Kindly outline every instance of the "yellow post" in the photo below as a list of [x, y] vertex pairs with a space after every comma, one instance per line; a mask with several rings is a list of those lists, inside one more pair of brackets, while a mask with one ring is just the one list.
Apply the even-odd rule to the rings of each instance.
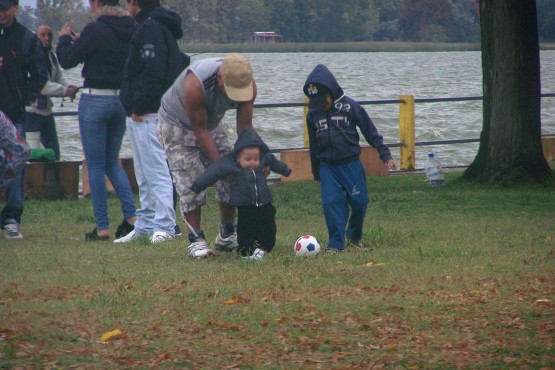
[[405, 170], [415, 170], [415, 104], [413, 95], [400, 95], [401, 102], [399, 106], [399, 136], [401, 145], [400, 150], [400, 169]]
[[[306, 123], [306, 119], [308, 112], [308, 106], [304, 106], [303, 122], [304, 142], [304, 148], [308, 148], [309, 146], [308, 130], [307, 127]], [[306, 98], [305, 96], [304, 101], [307, 105], [309, 101], [308, 97], [307, 96]]]

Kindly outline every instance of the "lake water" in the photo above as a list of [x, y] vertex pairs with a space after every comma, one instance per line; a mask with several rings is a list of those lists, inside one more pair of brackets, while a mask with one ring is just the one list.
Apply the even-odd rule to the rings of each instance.
[[[412, 52], [408, 53], [259, 53], [245, 54], [251, 61], [258, 88], [257, 104], [282, 103], [302, 103], [304, 98], [302, 87], [307, 76], [317, 63], [323, 63], [333, 72], [346, 94], [357, 100], [384, 100], [399, 99], [399, 95], [406, 94], [414, 95], [415, 99], [482, 96], [481, 52]], [[461, 102], [417, 103], [415, 108], [416, 122], [416, 142], [478, 138], [482, 127], [482, 105], [480, 101], [465, 101]], [[303, 146], [303, 107], [285, 108], [256, 108], [254, 115], [254, 126], [271, 149], [299, 148]], [[416, 146], [416, 168], [423, 168], [427, 151], [434, 150], [444, 166], [462, 166], [470, 164], [476, 155], [478, 143], [423, 146]], [[398, 124], [399, 108], [397, 104], [365, 106], [387, 144], [399, 143], [399, 129]], [[76, 116], [56, 118], [60, 140], [62, 160], [79, 160], [83, 159]], [[542, 93], [555, 93], [555, 51], [541, 51]], [[555, 134], [555, 98], [542, 98], [542, 133]], [[77, 102], [64, 101], [60, 108], [61, 99], [55, 98], [56, 111], [77, 111]], [[64, 73], [67, 79], [81, 86], [80, 66]], [[131, 145], [125, 138], [121, 153], [122, 158], [132, 156]], [[223, 121], [234, 128], [234, 111], [229, 111]], [[206, 53], [192, 57], [193, 61], [219, 55]], [[399, 148], [392, 148], [394, 159], [398, 162]]]

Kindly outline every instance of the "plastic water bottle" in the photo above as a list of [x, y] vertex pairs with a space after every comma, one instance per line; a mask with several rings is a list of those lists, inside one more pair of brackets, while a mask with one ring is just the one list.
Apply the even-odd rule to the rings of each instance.
[[439, 160], [435, 156], [433, 152], [428, 153], [428, 157], [427, 161], [425, 165], [425, 170], [427, 182], [432, 186], [443, 186], [445, 182], [444, 178], [443, 169]]

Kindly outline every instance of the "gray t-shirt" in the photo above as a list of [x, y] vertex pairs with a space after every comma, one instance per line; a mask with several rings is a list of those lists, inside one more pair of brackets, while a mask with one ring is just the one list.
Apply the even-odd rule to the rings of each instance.
[[161, 100], [161, 105], [159, 110], [159, 114], [162, 119], [176, 126], [180, 126], [185, 130], [192, 131], [192, 127], [185, 110], [184, 80], [187, 73], [192, 73], [198, 78], [202, 85], [208, 116], [207, 128], [210, 132], [217, 127], [224, 116], [226, 111], [237, 107], [237, 103], [232, 101], [219, 90], [217, 80], [217, 73], [224, 58], [209, 58], [198, 61], [191, 65], [180, 74], [170, 88], [166, 91]]

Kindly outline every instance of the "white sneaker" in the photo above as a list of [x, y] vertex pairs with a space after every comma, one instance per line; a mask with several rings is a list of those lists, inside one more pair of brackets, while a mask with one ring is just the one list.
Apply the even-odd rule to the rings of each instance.
[[19, 224], [16, 222], [12, 222], [14, 223], [9, 223], [5, 225], [4, 225], [3, 229], [4, 237], [7, 239], [14, 239], [12, 240], [19, 239], [23, 239], [23, 235], [21, 234], [19, 228]]
[[223, 238], [219, 232], [214, 243], [216, 252], [217, 251], [232, 252], [238, 247], [237, 237], [237, 233], [230, 234], [227, 238]]
[[150, 239], [151, 243], [162, 243], [162, 242], [174, 239], [174, 238], [175, 237], [170, 234], [162, 231], [158, 231], [154, 233]]
[[142, 237], [143, 236], [135, 232], [135, 230], [130, 231], [128, 234], [118, 239], [115, 239], [114, 242], [115, 243], [117, 244], [128, 243], [138, 239]]
[[248, 260], [262, 260], [265, 254], [265, 251], [259, 248], [256, 248], [251, 256], [241, 257]]
[[205, 239], [198, 237], [196, 241], [191, 243], [188, 248], [188, 254], [190, 258], [200, 259], [209, 257], [214, 255], [214, 252], [210, 249], [209, 249], [207, 241]]

